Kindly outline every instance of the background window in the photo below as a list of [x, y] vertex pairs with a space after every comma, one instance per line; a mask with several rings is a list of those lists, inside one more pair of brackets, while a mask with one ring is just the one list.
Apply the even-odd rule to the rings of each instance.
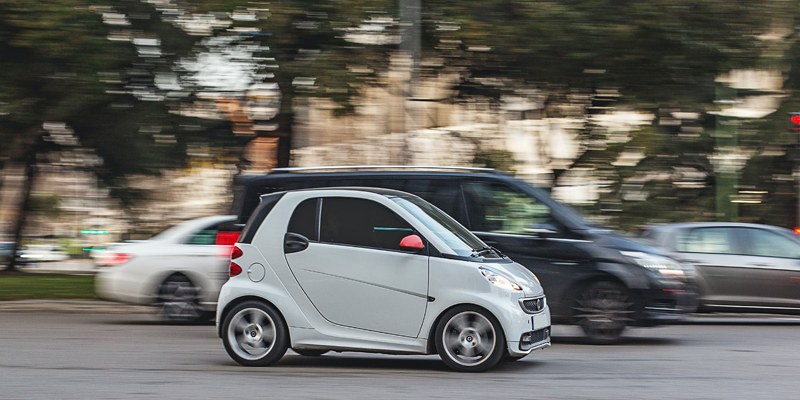
[[800, 258], [800, 244], [790, 239], [776, 233], [759, 229], [742, 229], [745, 233], [746, 242], [748, 246], [747, 254], [757, 256], [792, 258]]
[[464, 194], [467, 206], [470, 228], [473, 231], [535, 235], [535, 229], [542, 224], [553, 224], [549, 208], [535, 199], [510, 187], [503, 184], [484, 182], [468, 182], [463, 185]]
[[393, 250], [400, 250], [399, 244], [403, 237], [415, 233], [408, 223], [386, 207], [373, 201], [362, 199], [327, 197], [323, 198], [321, 224], [320, 241]]
[[304, 200], [297, 206], [290, 220], [287, 231], [291, 233], [299, 234], [310, 240], [317, 240], [316, 227], [316, 214], [318, 198]]
[[733, 254], [732, 248], [733, 234], [731, 228], [703, 228], [693, 230], [687, 235], [679, 239], [677, 246], [678, 251], [696, 253], [729, 254]]
[[189, 238], [186, 243], [192, 245], [216, 245], [216, 240], [217, 234], [219, 230], [219, 224], [215, 224], [205, 228], [198, 231], [191, 236]]

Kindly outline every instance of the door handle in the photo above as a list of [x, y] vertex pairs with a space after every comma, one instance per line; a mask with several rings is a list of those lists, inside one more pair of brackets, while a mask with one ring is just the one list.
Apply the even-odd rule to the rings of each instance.
[[772, 265], [771, 264], [761, 263], [750, 263], [752, 264], [748, 264], [748, 266], [759, 267], [772, 267]]
[[288, 254], [305, 250], [309, 244], [308, 239], [301, 235], [293, 233], [286, 233], [284, 239], [284, 253]]

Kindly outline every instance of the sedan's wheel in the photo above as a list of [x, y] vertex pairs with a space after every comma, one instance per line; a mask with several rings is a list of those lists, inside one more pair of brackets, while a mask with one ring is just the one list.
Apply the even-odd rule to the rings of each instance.
[[327, 351], [329, 350], [322, 350], [302, 349], [293, 349], [296, 353], [302, 356], [311, 357], [316, 357], [321, 356], [329, 352]]
[[158, 314], [170, 321], [185, 323], [198, 321], [205, 315], [205, 311], [199, 303], [200, 299], [200, 288], [198, 287], [184, 275], [177, 274], [169, 277], [159, 286], [156, 304], [160, 309]]
[[445, 364], [454, 370], [468, 372], [477, 372], [485, 370], [497, 364], [505, 353], [505, 338], [499, 323], [492, 315], [476, 307], [461, 306], [448, 311], [441, 319], [437, 327], [435, 340], [438, 353]]
[[583, 288], [578, 294], [572, 307], [573, 317], [576, 322], [583, 330], [589, 339], [595, 343], [613, 343], [618, 339], [625, 328], [632, 319], [634, 303], [625, 288], [617, 283], [609, 282], [594, 282]]
[[256, 301], [248, 301], [233, 308], [226, 316], [223, 323], [223, 343], [228, 354], [238, 363], [245, 366], [266, 366], [277, 362], [285, 353], [288, 347], [288, 331], [279, 313], [272, 307], [264, 303]]

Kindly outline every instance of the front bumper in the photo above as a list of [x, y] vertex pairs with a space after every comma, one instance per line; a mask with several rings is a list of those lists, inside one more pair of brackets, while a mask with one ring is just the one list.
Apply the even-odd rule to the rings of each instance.
[[505, 327], [508, 352], [511, 356], [518, 357], [526, 355], [535, 350], [550, 346], [550, 340], [551, 324], [549, 307], [546, 306], [542, 312], [531, 314], [524, 312], [520, 307], [516, 313], [516, 323], [509, 327]]
[[680, 282], [669, 282], [658, 287], [639, 291], [638, 295], [642, 300], [642, 305], [636, 325], [643, 326], [652, 326], [666, 324], [683, 319], [688, 314], [697, 310], [699, 297], [697, 293], [688, 286]]

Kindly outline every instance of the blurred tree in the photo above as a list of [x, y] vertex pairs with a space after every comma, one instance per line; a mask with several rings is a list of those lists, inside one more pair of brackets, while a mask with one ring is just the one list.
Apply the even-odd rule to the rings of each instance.
[[[186, 154], [179, 144], [174, 146], [157, 146], [152, 135], [142, 134], [142, 126], [158, 126], [175, 125], [175, 119], [163, 104], [138, 102], [120, 88], [124, 69], [136, 60], [136, 54], [131, 45], [120, 45], [108, 39], [109, 30], [102, 22], [118, 17], [101, 3], [95, 2], [93, 6], [82, 0], [44, 1], [23, 0], [11, 1], [2, 0], [0, 4], [0, 85], [0, 160], [4, 167], [22, 164], [24, 177], [22, 199], [13, 228], [14, 241], [19, 244], [26, 215], [33, 206], [30, 191], [35, 175], [35, 165], [44, 153], [82, 146], [92, 147], [103, 162], [76, 166], [91, 169], [108, 183], [127, 173], [152, 172], [164, 167], [181, 165], [182, 156]], [[63, 126], [61, 133], [47, 132], [47, 124]], [[116, 18], [116, 24], [129, 24], [128, 20]], [[124, 199], [129, 191], [114, 191]]]

